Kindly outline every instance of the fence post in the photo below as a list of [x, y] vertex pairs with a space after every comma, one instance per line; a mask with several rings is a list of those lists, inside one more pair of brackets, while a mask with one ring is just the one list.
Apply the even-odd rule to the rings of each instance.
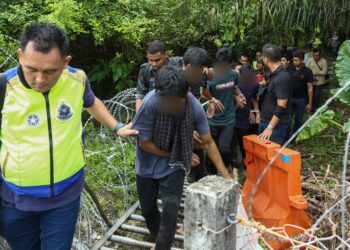
[[[185, 235], [184, 246], [185, 250], [220, 250], [227, 249], [234, 250], [236, 247], [236, 226], [234, 225], [228, 227], [231, 224], [227, 220], [229, 214], [236, 213], [238, 201], [237, 202], [238, 193], [237, 184], [229, 180], [226, 180], [221, 177], [215, 176], [208, 176], [193, 184], [188, 187], [185, 202], [185, 210], [184, 223]], [[216, 232], [223, 231], [219, 233], [214, 233], [205, 229], [210, 229]], [[227, 227], [227, 229], [222, 230]]]

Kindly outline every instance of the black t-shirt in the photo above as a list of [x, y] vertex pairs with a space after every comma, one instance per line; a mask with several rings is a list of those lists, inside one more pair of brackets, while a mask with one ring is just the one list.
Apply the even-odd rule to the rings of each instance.
[[290, 73], [292, 80], [292, 85], [293, 93], [292, 97], [295, 98], [308, 98], [308, 88], [307, 84], [309, 83], [313, 83], [313, 74], [311, 70], [305, 66], [304, 66], [298, 70], [295, 66], [288, 68], [288, 72]]
[[266, 93], [262, 102], [261, 113], [261, 119], [266, 122], [269, 122], [273, 116], [275, 110], [277, 106], [277, 99], [288, 99], [287, 109], [280, 119], [280, 123], [289, 123], [291, 120], [291, 109], [292, 87], [292, 83], [291, 76], [283, 66], [279, 66], [275, 71], [270, 73], [268, 77], [268, 84], [267, 88]]

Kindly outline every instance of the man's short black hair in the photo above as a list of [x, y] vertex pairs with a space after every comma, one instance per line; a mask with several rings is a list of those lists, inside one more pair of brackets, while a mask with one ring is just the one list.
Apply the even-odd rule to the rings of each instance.
[[281, 57], [281, 48], [278, 46], [273, 44], [267, 43], [269, 44], [265, 44], [262, 49], [263, 56], [269, 59], [270, 61], [275, 63], [280, 61]]
[[155, 40], [150, 42], [149, 41], [148, 46], [146, 50], [146, 53], [151, 54], [155, 54], [159, 53], [164, 54], [167, 50], [167, 49], [164, 43], [159, 40]]
[[306, 45], [306, 49], [313, 49], [313, 44], [311, 43], [307, 43]]
[[232, 68], [236, 68], [238, 66], [242, 66], [242, 63], [240, 61], [236, 61], [232, 63]]
[[21, 48], [24, 52], [29, 42], [34, 42], [34, 49], [39, 52], [48, 53], [55, 47], [59, 49], [61, 56], [66, 56], [68, 53], [69, 43], [69, 39], [66, 33], [58, 26], [54, 24], [48, 23], [32, 23], [24, 28], [21, 34], [20, 41]]
[[216, 61], [221, 62], [225, 62], [230, 63], [232, 60], [232, 53], [231, 49], [227, 48], [221, 48], [223, 49], [219, 49], [216, 54]]
[[179, 67], [171, 65], [166, 65], [161, 68], [157, 73], [155, 80], [155, 87], [157, 94], [163, 97], [171, 96], [174, 97], [179, 97], [184, 98], [189, 90], [189, 86], [186, 80], [185, 81], [184, 70], [180, 67]]
[[320, 50], [317, 48], [313, 48], [313, 53], [320, 53]]
[[183, 57], [184, 64], [186, 65], [190, 64], [193, 66], [197, 67], [201, 67], [206, 66], [208, 58], [208, 54], [206, 50], [202, 48], [194, 47], [187, 49]]
[[290, 61], [291, 59], [290, 53], [283, 53], [281, 57], [282, 59], [283, 57], [286, 58], [287, 61]]
[[293, 57], [300, 58], [298, 59], [304, 60], [304, 52], [300, 50], [296, 50], [293, 54]]
[[245, 53], [241, 53], [240, 56], [240, 57], [244, 57], [248, 58], [249, 61], [249, 55], [248, 54], [244, 52]]

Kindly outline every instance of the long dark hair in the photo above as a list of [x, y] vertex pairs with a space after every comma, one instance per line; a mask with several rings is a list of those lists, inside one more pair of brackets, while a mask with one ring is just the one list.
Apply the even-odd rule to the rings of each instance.
[[242, 85], [249, 85], [253, 86], [253, 85], [257, 84], [256, 75], [256, 73], [254, 69], [251, 65], [244, 65], [241, 67], [239, 79], [239, 84]]

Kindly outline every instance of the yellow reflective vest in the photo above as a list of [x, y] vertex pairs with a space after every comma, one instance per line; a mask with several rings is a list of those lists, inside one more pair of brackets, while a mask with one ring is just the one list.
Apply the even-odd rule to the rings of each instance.
[[69, 67], [64, 70], [57, 83], [46, 93], [39, 93], [30, 88], [28, 84], [22, 82], [18, 73], [22, 70], [17, 67], [5, 72], [8, 83], [2, 112], [1, 135], [1, 171], [4, 184], [17, 194], [38, 197], [52, 197], [61, 193], [83, 175], [84, 159], [82, 139], [82, 126], [81, 117], [86, 79], [84, 71]]

